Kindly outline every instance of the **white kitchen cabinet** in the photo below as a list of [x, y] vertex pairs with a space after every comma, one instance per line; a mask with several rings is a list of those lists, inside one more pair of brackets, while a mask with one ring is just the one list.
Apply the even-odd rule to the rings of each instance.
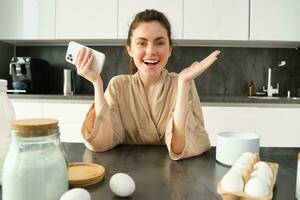
[[59, 39], [117, 39], [117, 19], [118, 13], [117, 0], [112, 0], [108, 1], [102, 0], [90, 0], [86, 1], [78, 0], [57, 0], [56, 3], [56, 38]]
[[90, 104], [71, 103], [44, 103], [43, 106], [43, 117], [48, 118], [54, 118], [59, 120], [59, 125], [61, 136], [61, 141], [66, 142], [83, 142], [83, 140], [81, 134], [81, 127], [84, 120], [87, 112], [90, 106]]
[[248, 40], [249, 26], [249, 0], [225, 0], [227, 1], [219, 0], [184, 0], [183, 23], [183, 39], [202, 40]]
[[[217, 133], [225, 131], [230, 131], [253, 132], [259, 134], [260, 138], [260, 145], [263, 147], [300, 147], [300, 130], [299, 126], [300, 112], [300, 106], [290, 107], [278, 107], [270, 105], [256, 106], [247, 105], [243, 106], [205, 105], [205, 102], [202, 108], [206, 131], [207, 130], [212, 145], [216, 146], [216, 137]], [[37, 118], [41, 117], [46, 118], [54, 118], [59, 120], [59, 124], [61, 135], [61, 141], [66, 142], [83, 142], [81, 134], [81, 127], [92, 101], [47, 100], [29, 99], [10, 99], [15, 110], [17, 119], [26, 118]]]
[[203, 106], [203, 114], [205, 122], [205, 126], [210, 138], [212, 145], [216, 145], [216, 137], [217, 133], [225, 131], [233, 131], [252, 132], [257, 133], [260, 137], [260, 146], [265, 147], [300, 147], [300, 130], [299, 126], [300, 112], [300, 108], [279, 108], [257, 107], [230, 107], [208, 106]]
[[134, 17], [137, 13], [146, 9], [155, 9], [159, 11], [164, 13], [168, 18], [170, 22], [172, 29], [172, 38], [177, 39], [182, 39], [182, 26], [183, 4], [182, 0], [171, 0], [173, 1], [161, 0], [119, 0], [118, 13], [118, 39], [127, 39], [127, 36], [130, 24]]
[[16, 117], [16, 119], [31, 118], [37, 118], [42, 117], [42, 103], [31, 102], [27, 102], [11, 100], [13, 107], [15, 111]]
[[253, 116], [255, 115], [256, 109], [253, 107], [232, 107], [206, 106], [202, 106], [205, 127], [209, 135], [210, 140], [212, 145], [215, 146], [216, 142], [217, 133], [227, 131], [243, 131], [250, 132], [254, 131], [253, 126]]
[[257, 113], [254, 117], [255, 124], [255, 128], [257, 132], [264, 136], [261, 139], [262, 144], [265, 146], [269, 146], [292, 147], [300, 147], [300, 130], [299, 126], [300, 112], [300, 108], [257, 108]]
[[55, 39], [55, 0], [1, 0], [0, 7], [0, 39]]
[[250, 13], [250, 40], [258, 40], [281, 41], [300, 41], [300, 0], [251, 0]]
[[62, 101], [58, 102], [48, 102], [41, 100], [31, 100], [11, 99], [12, 104], [14, 108], [16, 115], [16, 119], [31, 118], [54, 118], [59, 120], [60, 138], [62, 142], [83, 142], [83, 139], [81, 135], [81, 127], [84, 120], [87, 112], [91, 104], [90, 102], [74, 102]]

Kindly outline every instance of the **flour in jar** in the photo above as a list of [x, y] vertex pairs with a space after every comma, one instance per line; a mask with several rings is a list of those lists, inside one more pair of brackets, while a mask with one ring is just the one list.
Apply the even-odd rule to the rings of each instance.
[[48, 144], [41, 144], [37, 146], [32, 146], [28, 149], [22, 151], [22, 148], [14, 148], [9, 151], [10, 156], [8, 156], [4, 163], [3, 182], [3, 186], [2, 190], [3, 196], [3, 200], [58, 200], [62, 194], [68, 190], [67, 173], [67, 165], [65, 159], [59, 149], [58, 149], [53, 146], [45, 147], [41, 148], [40, 145], [44, 145], [48, 146]]
[[8, 151], [9, 146], [10, 142], [9, 137], [10, 129], [10, 125], [11, 121], [15, 119], [15, 113], [11, 103], [8, 98], [7, 93], [6, 95], [7, 87], [7, 81], [2, 79], [0, 79], [0, 186], [2, 183], [2, 169], [4, 160]]
[[7, 136], [4, 134], [0, 134], [0, 174], [2, 174], [2, 169], [4, 160], [6, 155], [8, 151], [10, 141], [9, 138], [8, 134]]

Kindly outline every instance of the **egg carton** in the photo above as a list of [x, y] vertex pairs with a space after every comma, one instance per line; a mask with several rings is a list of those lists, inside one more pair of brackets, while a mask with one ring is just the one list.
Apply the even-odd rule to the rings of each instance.
[[[273, 175], [270, 187], [268, 196], [262, 197], [256, 197], [246, 194], [248, 193], [242, 192], [233, 192], [223, 191], [220, 185], [220, 181], [217, 186], [217, 193], [222, 196], [222, 199], [225, 200], [271, 200], [273, 197], [273, 190], [276, 180], [278, 172], [279, 166], [279, 164], [275, 163], [266, 162], [270, 167], [272, 169]], [[247, 177], [250, 177], [250, 173], [254, 170], [252, 169], [253, 170], [249, 172], [249, 176]]]

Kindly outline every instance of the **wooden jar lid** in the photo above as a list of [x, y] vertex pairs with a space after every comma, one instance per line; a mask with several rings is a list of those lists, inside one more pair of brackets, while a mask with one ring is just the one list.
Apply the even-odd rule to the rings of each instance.
[[49, 130], [57, 129], [58, 127], [58, 120], [54, 119], [42, 118], [32, 118], [30, 119], [25, 119], [15, 120], [11, 122], [11, 129], [14, 130], [17, 135], [23, 137], [33, 137], [44, 136], [49, 135], [54, 133], [49, 133]]
[[70, 163], [68, 167], [68, 175], [69, 185], [73, 187], [82, 187], [90, 185], [97, 183], [102, 180], [105, 174], [105, 169], [103, 166], [93, 163], [80, 162], [76, 163]]

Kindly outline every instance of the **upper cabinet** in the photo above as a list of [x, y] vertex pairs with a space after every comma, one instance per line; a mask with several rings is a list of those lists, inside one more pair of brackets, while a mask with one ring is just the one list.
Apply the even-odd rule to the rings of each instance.
[[251, 0], [250, 10], [250, 39], [253, 40], [283, 41], [300, 41], [300, 0]]
[[55, 0], [1, 0], [0, 7], [0, 39], [55, 39]]
[[184, 0], [183, 31], [183, 39], [202, 40], [248, 40], [249, 28], [249, 0], [225, 0], [227, 1], [219, 0]]
[[127, 39], [127, 36], [130, 24], [134, 17], [137, 13], [146, 9], [155, 9], [159, 11], [164, 13], [168, 18], [171, 24], [172, 30], [172, 39], [182, 39], [182, 30], [183, 0], [174, 0], [170, 1], [166, 0], [142, 0], [144, 1], [138, 0], [119, 0], [119, 4], [118, 9], [119, 9], [118, 22], [118, 39]]
[[300, 38], [300, 0], [171, 0], [90, 0], [86, 1], [78, 0], [0, 0], [0, 40], [36, 40], [57, 41], [54, 39], [69, 40], [73, 39], [113, 41], [118, 43], [127, 38], [128, 30], [134, 16], [139, 12], [149, 9], [155, 9], [164, 13], [168, 18], [171, 24], [172, 30], [172, 38], [180, 40], [178, 42], [184, 45], [192, 42], [197, 45], [206, 40], [208, 45], [231, 44], [235, 45], [252, 46], [267, 44], [291, 44], [299, 46]]
[[56, 38], [59, 39], [117, 39], [117, 28], [118, 4], [117, 0], [91, 0], [87, 1], [77, 0], [56, 0]]

